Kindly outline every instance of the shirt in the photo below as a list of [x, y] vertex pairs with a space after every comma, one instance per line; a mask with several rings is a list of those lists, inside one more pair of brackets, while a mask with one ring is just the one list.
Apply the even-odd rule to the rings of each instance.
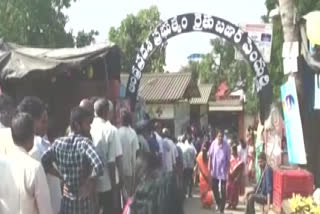
[[133, 176], [136, 165], [136, 152], [137, 152], [139, 148], [139, 144], [137, 135], [135, 131], [130, 127], [122, 126], [118, 131], [120, 141], [122, 146], [123, 156], [123, 172], [125, 176]]
[[227, 175], [230, 163], [230, 148], [227, 142], [223, 141], [222, 145], [219, 145], [218, 140], [214, 140], [211, 145], [209, 151], [209, 156], [211, 160], [211, 176], [216, 179], [222, 180], [226, 180], [227, 179]]
[[[123, 156], [123, 152], [121, 143], [119, 137], [118, 133], [117, 131], [115, 136], [116, 138], [116, 158], [118, 158], [122, 156]], [[119, 184], [120, 183], [119, 174], [119, 170], [117, 166], [116, 165], [115, 172], [116, 184]], [[108, 121], [107, 123], [110, 123], [111, 126], [114, 127], [115, 130], [119, 130]]]
[[9, 156], [0, 156], [0, 169], [1, 173], [0, 192], [0, 214], [51, 214], [53, 213], [50, 201], [50, 196], [47, 182], [44, 170], [40, 162], [37, 161], [30, 157], [26, 151], [22, 147], [13, 146], [12, 151]]
[[240, 159], [245, 165], [245, 169], [244, 173], [247, 174], [248, 172], [248, 166], [247, 162], [248, 152], [248, 146], [245, 147], [247, 148], [244, 148], [240, 145], [238, 145], [238, 148], [237, 148]]
[[150, 152], [150, 148], [147, 141], [143, 135], [138, 135], [139, 145], [141, 151], [145, 153], [149, 153]]
[[163, 140], [168, 143], [169, 148], [169, 152], [167, 156], [166, 157], [165, 163], [166, 165], [166, 171], [168, 172], [172, 172], [173, 170], [173, 168], [176, 163], [176, 159], [178, 156], [178, 152], [176, 147], [172, 140], [168, 138], [164, 138]]
[[157, 141], [159, 146], [159, 150], [161, 161], [162, 167], [164, 167], [164, 163], [165, 165], [164, 160], [166, 155], [165, 153], [166, 151], [164, 150], [168, 150], [168, 145], [165, 149], [164, 146], [164, 145], [162, 137], [156, 132], [154, 132]]
[[3, 127], [5, 128], [0, 128], [0, 140], [1, 138], [0, 145], [0, 155], [8, 155], [13, 148], [14, 148], [14, 144], [11, 133], [11, 128], [7, 128]]
[[171, 160], [171, 155], [170, 146], [167, 140], [164, 140], [163, 138], [161, 139], [162, 145], [162, 166], [163, 170], [168, 171], [169, 164], [172, 164], [170, 160]]
[[185, 169], [193, 169], [195, 164], [196, 154], [196, 150], [194, 146], [186, 140], [183, 147], [181, 148], [183, 153], [183, 164]]
[[[54, 213], [59, 213], [61, 205], [62, 194], [61, 191], [61, 184], [59, 178], [50, 174], [47, 174], [47, 181], [49, 188], [50, 195], [52, 207]], [[43, 137], [43, 138], [39, 136], [35, 136], [34, 139], [34, 145], [31, 151], [29, 152], [30, 156], [37, 160], [37, 161], [41, 161], [41, 158], [44, 153], [50, 148], [50, 142]]]
[[265, 172], [264, 171], [264, 176], [259, 179], [262, 179], [257, 193], [260, 194], [264, 194], [262, 195], [267, 196], [267, 194], [270, 194], [271, 198], [271, 202], [272, 201], [273, 185], [273, 172], [272, 168], [268, 165], [266, 165]]
[[80, 200], [78, 196], [81, 185], [88, 179], [89, 175], [93, 177], [100, 176], [103, 174], [103, 165], [97, 153], [91, 145], [92, 144], [90, 139], [73, 133], [69, 136], [56, 139], [50, 148], [46, 151], [42, 157], [42, 163], [45, 169], [52, 167], [52, 163], [55, 163], [59, 172], [63, 179], [64, 183], [68, 187], [68, 192], [64, 196], [61, 202], [61, 213], [66, 214], [72, 213], [83, 214], [89, 214], [91, 209], [91, 202], [89, 198]]
[[103, 171], [103, 175], [99, 177], [97, 181], [96, 188], [98, 192], [104, 192], [108, 191], [112, 189], [111, 184], [110, 175], [108, 165], [110, 163], [115, 163], [116, 155], [116, 149], [119, 142], [117, 135], [117, 130], [111, 123], [106, 121], [99, 117], [95, 117], [91, 125], [91, 134], [93, 142], [95, 149], [99, 155], [104, 166]]

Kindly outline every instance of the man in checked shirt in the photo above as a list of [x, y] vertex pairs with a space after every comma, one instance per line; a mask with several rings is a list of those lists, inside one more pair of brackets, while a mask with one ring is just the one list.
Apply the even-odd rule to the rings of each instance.
[[[95, 151], [89, 138], [90, 134], [90, 127], [93, 117], [91, 113], [85, 109], [80, 107], [77, 107], [72, 110], [70, 118], [70, 125], [72, 133], [68, 136], [57, 139], [46, 153], [42, 157], [42, 161], [45, 171], [59, 177], [65, 185], [64, 192], [60, 212], [62, 214], [92, 214], [92, 201], [89, 196], [92, 190], [95, 179], [103, 174], [103, 165], [98, 155]], [[57, 168], [53, 167], [54, 162]], [[90, 166], [90, 170], [88, 170], [88, 166]]]

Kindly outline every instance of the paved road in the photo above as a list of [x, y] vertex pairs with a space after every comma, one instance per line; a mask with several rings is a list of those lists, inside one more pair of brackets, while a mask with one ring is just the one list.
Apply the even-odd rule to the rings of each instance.
[[[212, 208], [211, 210], [203, 209], [201, 206], [200, 198], [199, 197], [198, 190], [196, 189], [195, 188], [193, 198], [189, 199], [188, 197], [186, 200], [184, 206], [185, 214], [212, 214], [216, 213], [218, 214], [220, 212], [214, 212], [214, 210]], [[245, 206], [244, 202], [242, 198], [240, 198], [240, 200], [237, 210], [225, 210], [225, 214], [243, 214], [245, 210]], [[256, 214], [260, 214], [262, 213], [260, 210], [260, 206], [256, 206]]]

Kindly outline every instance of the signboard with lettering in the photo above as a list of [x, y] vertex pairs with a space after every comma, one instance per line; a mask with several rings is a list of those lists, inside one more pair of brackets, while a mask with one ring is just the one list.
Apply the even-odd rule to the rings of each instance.
[[[271, 53], [272, 43], [272, 39], [273, 25], [271, 24], [247, 24], [243, 25], [239, 25], [244, 31], [248, 33], [248, 35], [255, 43], [258, 49], [262, 55], [265, 62], [270, 63]], [[236, 51], [235, 57], [238, 61], [239, 60], [243, 59], [243, 56], [238, 52], [240, 51]]]
[[146, 62], [155, 50], [163, 45], [165, 41], [177, 35], [192, 32], [203, 32], [215, 34], [232, 43], [240, 52], [250, 65], [255, 75], [255, 82], [256, 90], [260, 96], [260, 106], [263, 108], [268, 108], [272, 100], [272, 90], [265, 60], [261, 54], [253, 39], [250, 38], [247, 33], [237, 26], [223, 19], [217, 17], [199, 13], [188, 13], [171, 18], [157, 26], [155, 30], [150, 34], [148, 38], [141, 46], [137, 54], [133, 65], [131, 69], [126, 91], [126, 95], [130, 100], [132, 108], [134, 109], [139, 85], [143, 70], [146, 64]]

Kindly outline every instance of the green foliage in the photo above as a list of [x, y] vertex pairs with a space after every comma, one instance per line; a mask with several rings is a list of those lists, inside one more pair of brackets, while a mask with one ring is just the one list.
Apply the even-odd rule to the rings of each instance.
[[192, 79], [194, 80], [198, 80], [199, 78], [200, 63], [197, 61], [190, 61], [189, 60], [188, 65], [181, 67], [182, 68], [178, 71], [181, 72], [190, 72], [192, 75]]
[[71, 32], [65, 32], [64, 28], [68, 18], [62, 13], [61, 9], [70, 6], [70, 1], [52, 0], [38, 0], [30, 2], [23, 0], [0, 0], [0, 37], [4, 37], [6, 40], [18, 43], [24, 45], [47, 47], [56, 47], [73, 46], [73, 38]]
[[[13, 42], [23, 45], [36, 47], [51, 48], [74, 47], [74, 38], [72, 31], [66, 32], [65, 30], [65, 26], [68, 21], [68, 17], [62, 12], [62, 10], [70, 7], [73, 0], [35, 0], [31, 2], [24, 0], [0, 0], [0, 38], [3, 38], [7, 41]], [[84, 44], [86, 38], [87, 39], [92, 40], [96, 33], [92, 34], [92, 31], [86, 34], [83, 31], [78, 34], [77, 41], [79, 38], [80, 44]]]
[[315, 10], [320, 10], [320, 1], [318, 0], [296, 0], [296, 4], [298, 15], [302, 16], [307, 14], [308, 13]]
[[82, 47], [87, 46], [93, 43], [94, 41], [95, 43], [95, 39], [94, 37], [99, 35], [99, 32], [97, 31], [91, 30], [91, 31], [87, 33], [82, 30], [83, 31], [78, 32], [77, 36], [75, 40], [76, 40], [76, 47]]
[[[268, 66], [271, 82], [273, 86], [273, 93], [275, 103], [280, 103], [280, 88], [282, 84], [287, 80], [284, 77], [283, 70], [282, 55], [283, 35], [282, 26], [280, 18], [274, 18], [273, 21], [273, 37], [271, 55], [271, 62]], [[299, 15], [304, 15], [311, 11], [320, 9], [320, 0], [296, 0], [297, 11]], [[266, 0], [265, 4], [268, 10], [268, 13], [277, 6], [279, 0]]]
[[[138, 50], [143, 43], [147, 39], [149, 35], [156, 27], [161, 21], [160, 18], [160, 13], [155, 5], [148, 9], [144, 9], [139, 11], [137, 15], [130, 14], [123, 20], [118, 28], [112, 27], [109, 32], [109, 41], [119, 45], [123, 52], [122, 63], [122, 71], [129, 72], [134, 61]], [[163, 65], [165, 65], [165, 48], [161, 48], [156, 50], [148, 61], [145, 68], [145, 72], [163, 72]]]
[[232, 44], [222, 39], [218, 38], [211, 41], [212, 51], [204, 56], [202, 60], [199, 62], [190, 61], [188, 65], [181, 68], [180, 72], [191, 72], [194, 79], [198, 79], [202, 83], [212, 83], [215, 91], [219, 85], [222, 81], [226, 81], [231, 91], [238, 89], [242, 89], [246, 92], [247, 101], [245, 107], [247, 112], [252, 113], [258, 113], [258, 102], [257, 97], [253, 89], [254, 85], [254, 75], [251, 68], [245, 61], [241, 61], [235, 60], [235, 50]]
[[[270, 77], [270, 80], [273, 87], [273, 96], [274, 102], [278, 104], [279, 103], [281, 102], [280, 97], [280, 89], [281, 85], [285, 82], [283, 70], [282, 55], [283, 37], [282, 26], [280, 18], [275, 18], [272, 20], [273, 28], [273, 36], [272, 40], [271, 57], [270, 62], [268, 65], [268, 69]], [[262, 20], [266, 23], [269, 23], [269, 17], [268, 15], [271, 10], [277, 7], [278, 3], [278, 0], [266, 0], [265, 4], [268, 11], [268, 14], [263, 17], [266, 17]]]

